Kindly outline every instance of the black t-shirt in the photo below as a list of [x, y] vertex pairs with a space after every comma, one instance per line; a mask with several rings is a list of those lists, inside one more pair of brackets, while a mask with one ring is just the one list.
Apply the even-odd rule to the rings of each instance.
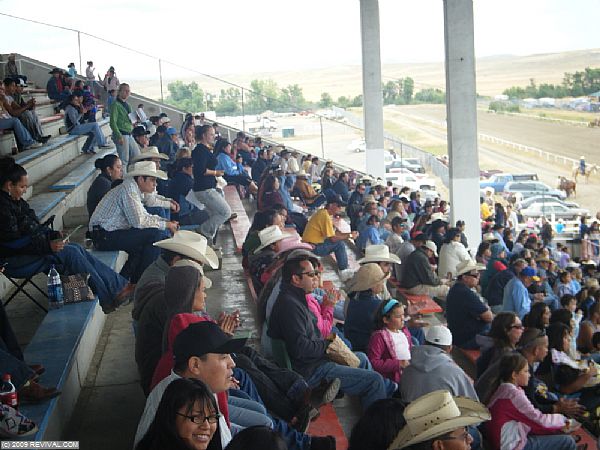
[[215, 170], [218, 162], [216, 156], [204, 144], [198, 144], [192, 152], [194, 183], [194, 191], [202, 191], [216, 188], [216, 179], [214, 175], [205, 175], [206, 170]]
[[487, 311], [487, 307], [474, 292], [461, 282], [457, 282], [449, 291], [446, 300], [446, 314], [448, 326], [453, 336], [453, 344], [459, 346], [467, 342], [485, 329], [486, 323], [479, 319], [481, 314]]

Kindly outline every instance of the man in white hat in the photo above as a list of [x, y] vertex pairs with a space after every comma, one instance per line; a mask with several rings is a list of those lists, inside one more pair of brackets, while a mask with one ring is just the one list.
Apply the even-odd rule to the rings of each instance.
[[294, 236], [294, 234], [282, 232], [281, 228], [277, 225], [272, 225], [265, 228], [258, 233], [260, 244], [248, 259], [249, 270], [257, 293], [260, 292], [264, 286], [264, 282], [262, 277], [265, 271], [271, 264], [274, 260], [279, 250], [279, 243], [284, 239], [289, 238]]
[[100, 250], [122, 250], [128, 253], [129, 257], [121, 273], [127, 275], [132, 283], [136, 283], [144, 271], [159, 255], [159, 250], [151, 244], [168, 237], [178, 229], [178, 223], [147, 212], [142, 201], [142, 194], [154, 192], [157, 178], [167, 179], [167, 175], [163, 172], [158, 170], [152, 161], [141, 161], [134, 165], [122, 184], [109, 191], [102, 199], [94, 211], [89, 222], [89, 229], [92, 233], [95, 246]]
[[478, 349], [479, 345], [476, 341], [476, 336], [489, 330], [493, 315], [489, 307], [483, 303], [475, 290], [479, 282], [480, 272], [486, 268], [477, 264], [473, 260], [469, 259], [458, 264], [456, 271], [457, 281], [449, 291], [446, 300], [446, 315], [448, 326], [454, 338], [454, 345], [466, 349]]
[[471, 399], [459, 397], [454, 397], [446, 390], [437, 390], [417, 399], [407, 406], [404, 412], [405, 426], [401, 429], [396, 438], [388, 448], [392, 450], [400, 449], [421, 450], [470, 449], [473, 440], [466, 427], [474, 426], [491, 418], [490, 413], [484, 405]]
[[409, 293], [417, 295], [428, 295], [440, 299], [445, 299], [449, 290], [447, 280], [443, 280], [438, 277], [433, 270], [430, 263], [430, 259], [437, 255], [437, 249], [436, 245], [433, 241], [427, 240], [423, 245], [410, 254], [402, 264], [403, 268], [402, 273], [401, 287], [408, 289]]

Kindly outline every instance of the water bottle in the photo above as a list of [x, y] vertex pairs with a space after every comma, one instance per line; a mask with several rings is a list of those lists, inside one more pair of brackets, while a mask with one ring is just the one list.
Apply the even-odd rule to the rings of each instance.
[[58, 309], [63, 307], [64, 303], [63, 292], [61, 280], [59, 275], [53, 264], [48, 275], [48, 280], [47, 285], [49, 304], [49, 309]]
[[3, 376], [3, 381], [0, 390], [0, 403], [10, 406], [16, 409], [18, 406], [18, 397], [16, 389], [14, 385], [11, 380], [11, 375], [7, 373]]

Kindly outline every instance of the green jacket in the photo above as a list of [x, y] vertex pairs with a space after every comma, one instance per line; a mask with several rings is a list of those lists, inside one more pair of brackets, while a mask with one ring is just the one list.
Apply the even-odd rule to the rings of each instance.
[[129, 105], [124, 106], [123, 102], [117, 99], [112, 103], [110, 113], [110, 127], [113, 133], [115, 140], [121, 139], [122, 132], [131, 133], [133, 126], [129, 117], [130, 110]]

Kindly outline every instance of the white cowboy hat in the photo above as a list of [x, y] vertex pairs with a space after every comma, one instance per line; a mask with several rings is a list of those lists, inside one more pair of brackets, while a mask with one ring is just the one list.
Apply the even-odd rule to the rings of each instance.
[[161, 248], [180, 254], [209, 265], [212, 269], [217, 269], [219, 266], [218, 258], [213, 249], [208, 246], [207, 239], [203, 236], [195, 232], [184, 230], [180, 230], [175, 233], [172, 238], [165, 239], [154, 243], [154, 246]]
[[364, 196], [363, 200], [363, 204], [372, 203], [377, 203], [377, 201], [374, 195], [370, 194], [368, 194]]
[[443, 213], [439, 212], [436, 212], [431, 215], [429, 220], [425, 223], [427, 224], [431, 224], [435, 221], [437, 220], [446, 221], [447, 223], [447, 218]]
[[403, 414], [407, 424], [402, 428], [387, 450], [392, 450], [405, 448], [418, 443], [427, 441], [464, 427], [490, 420], [491, 416], [487, 408], [481, 403], [466, 397], [453, 397], [448, 391], [438, 390], [425, 395], [411, 402], [405, 409]]
[[485, 233], [482, 238], [484, 242], [499, 241], [497, 237], [491, 232], [487, 233]]
[[169, 160], [168, 156], [164, 154], [159, 152], [159, 149], [155, 146], [149, 146], [151, 147], [144, 148], [139, 154], [134, 156], [131, 161], [133, 163], [144, 160], [147, 160], [155, 158], [166, 160]]
[[471, 259], [466, 260], [462, 261], [456, 266], [456, 275], [457, 277], [466, 273], [474, 271], [479, 271], [487, 269], [482, 265], [477, 263]]
[[158, 178], [165, 180], [168, 179], [167, 174], [163, 171], [157, 170], [155, 162], [150, 161], [141, 161], [137, 162], [133, 165], [133, 169], [126, 173], [126, 177], [144, 176], [148, 176]]
[[212, 287], [212, 281], [205, 275], [201, 265], [196, 262], [192, 260], [187, 259], [183, 259], [178, 261], [171, 267], [192, 267], [198, 270], [204, 279], [204, 286], [206, 290]]
[[296, 177], [300, 177], [307, 178], [308, 176], [308, 175], [304, 169], [301, 169], [296, 173]]
[[432, 241], [431, 240], [427, 240], [424, 245], [424, 247], [432, 251], [436, 257], [438, 256], [436, 244]]
[[259, 252], [266, 247], [274, 243], [287, 238], [295, 236], [290, 233], [283, 233], [278, 225], [272, 225], [258, 232], [261, 244], [254, 252], [255, 254]]
[[566, 268], [579, 268], [580, 266], [581, 265], [573, 261], [569, 261], [566, 266]]
[[401, 262], [398, 256], [394, 254], [390, 254], [388, 245], [382, 244], [378, 245], [373, 245], [367, 246], [365, 250], [365, 257], [357, 261], [359, 264], [385, 262], [400, 264]]
[[374, 263], [368, 263], [361, 266], [358, 271], [354, 274], [353, 278], [347, 283], [347, 292], [358, 292], [368, 290], [378, 283], [388, 278], [391, 274], [385, 274], [379, 265]]

